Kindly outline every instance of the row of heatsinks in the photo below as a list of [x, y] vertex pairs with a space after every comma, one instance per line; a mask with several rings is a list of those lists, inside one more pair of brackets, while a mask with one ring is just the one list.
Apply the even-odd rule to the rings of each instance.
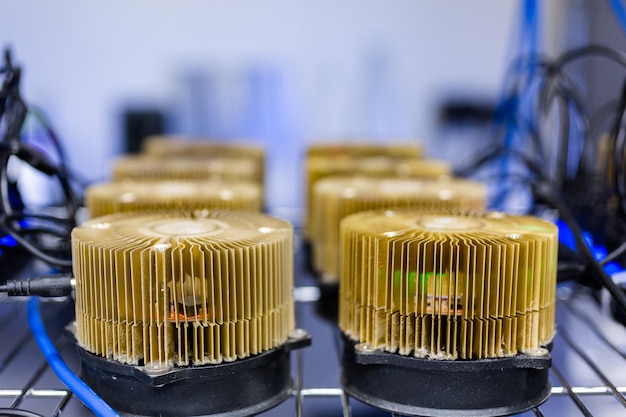
[[[264, 154], [262, 148], [218, 142], [192, 141], [160, 137], [147, 140], [143, 155], [120, 158], [113, 167], [113, 182], [95, 185], [86, 190], [86, 204], [93, 218], [73, 232], [74, 273], [77, 279], [77, 340], [87, 351], [125, 363], [161, 366], [215, 363], [248, 357], [282, 344], [293, 327], [293, 229], [288, 223], [259, 213], [263, 206]], [[556, 269], [552, 267], [556, 233], [542, 222], [543, 232], [526, 230], [524, 220], [480, 218], [480, 227], [464, 228], [444, 227], [437, 221], [454, 222], [476, 214], [449, 214], [462, 211], [479, 212], [486, 208], [486, 189], [481, 183], [452, 178], [447, 163], [422, 159], [419, 145], [311, 145], [306, 156], [307, 182], [307, 215], [304, 233], [312, 248], [312, 265], [324, 283], [340, 283], [340, 327], [349, 337], [390, 351], [442, 359], [498, 357], [538, 348], [550, 341], [554, 333], [554, 291]], [[357, 226], [371, 223], [379, 226], [360, 230], [358, 237], [339, 227], [352, 214], [374, 209], [409, 208], [412, 219], [432, 212], [434, 224], [410, 223], [402, 233], [387, 236], [385, 219], [397, 219], [396, 211], [378, 211], [369, 218], [356, 220]], [[521, 224], [503, 231], [486, 225], [493, 221]], [[518, 267], [523, 258], [528, 266]]]

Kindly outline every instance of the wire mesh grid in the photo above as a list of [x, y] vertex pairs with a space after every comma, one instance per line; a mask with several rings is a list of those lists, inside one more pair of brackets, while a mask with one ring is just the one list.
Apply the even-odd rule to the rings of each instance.
[[[598, 303], [589, 291], [580, 288], [560, 287], [557, 308], [558, 331], [552, 352], [553, 362], [550, 374], [552, 382], [552, 396], [542, 405], [520, 416], [607, 416], [626, 415], [626, 328], [612, 319], [604, 303]], [[299, 326], [308, 330], [313, 336], [313, 345], [293, 354], [294, 394], [286, 402], [262, 414], [269, 416], [390, 416], [388, 412], [378, 410], [347, 397], [338, 385], [338, 368], [339, 334], [334, 326], [317, 315], [315, 307], [319, 291], [313, 286], [307, 285], [309, 277], [297, 279], [300, 285], [296, 289], [296, 307]], [[85, 417], [92, 415], [60, 382], [48, 367], [29, 332], [26, 314], [26, 299], [11, 299], [0, 297], [0, 407], [26, 410], [46, 416]], [[74, 346], [65, 335], [64, 328], [72, 316], [72, 303], [67, 300], [53, 300], [41, 304], [42, 315], [51, 338], [70, 368], [78, 371], [79, 365]]]

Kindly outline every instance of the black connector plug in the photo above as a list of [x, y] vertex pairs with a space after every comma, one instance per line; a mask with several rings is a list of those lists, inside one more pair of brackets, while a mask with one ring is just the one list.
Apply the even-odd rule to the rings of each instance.
[[74, 278], [68, 274], [56, 274], [52, 275], [43, 275], [32, 279], [16, 280], [7, 281], [5, 285], [0, 285], [0, 292], [5, 292], [10, 296], [25, 296], [58, 297], [70, 295], [74, 288]]

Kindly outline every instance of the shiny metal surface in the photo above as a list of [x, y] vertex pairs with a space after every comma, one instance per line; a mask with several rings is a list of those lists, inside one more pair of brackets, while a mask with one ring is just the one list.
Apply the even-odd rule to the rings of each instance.
[[[602, 306], [587, 290], [563, 285], [559, 290], [559, 300], [557, 304], [557, 334], [553, 346], [552, 395], [545, 404], [521, 416], [609, 416], [626, 415], [626, 328], [612, 319], [606, 306]], [[315, 304], [319, 293], [314, 286], [314, 278], [307, 272], [301, 254], [297, 257], [296, 298], [297, 326], [307, 330], [313, 336], [313, 345], [292, 356], [295, 387], [292, 398], [262, 416], [340, 416], [369, 417], [390, 415], [347, 397], [339, 387], [338, 334], [333, 324], [316, 315]], [[45, 416], [86, 417], [93, 415], [65, 388], [48, 367], [29, 332], [26, 314], [26, 298], [11, 299], [4, 297], [0, 300], [0, 406], [29, 410]], [[67, 300], [54, 300], [43, 303], [41, 310], [49, 334], [71, 369], [78, 370], [78, 362], [74, 346], [64, 334], [64, 327], [73, 315], [73, 304]]]

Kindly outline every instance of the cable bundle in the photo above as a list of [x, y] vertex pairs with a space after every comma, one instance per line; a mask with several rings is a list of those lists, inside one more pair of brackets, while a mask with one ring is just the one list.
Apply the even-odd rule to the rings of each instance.
[[188, 211], [206, 209], [262, 211], [262, 193], [258, 184], [238, 181], [206, 180], [208, 181], [161, 181], [149, 182], [127, 181], [99, 184], [91, 186], [87, 189], [85, 197], [86, 205], [92, 217], [98, 217], [116, 213], [136, 211]]
[[310, 237], [313, 254], [313, 266], [321, 275], [323, 281], [337, 283], [339, 276], [340, 240], [339, 227], [340, 221], [348, 215], [363, 211], [376, 209], [408, 207], [415, 208], [427, 208], [433, 210], [484, 210], [486, 206], [486, 187], [480, 183], [466, 180], [447, 178], [435, 181], [410, 178], [329, 177], [319, 181], [314, 185]]
[[499, 213], [475, 214], [433, 214], [427, 211], [383, 211], [359, 213], [345, 218], [341, 225], [343, 263], [340, 284], [340, 327], [347, 336], [372, 348], [432, 359], [475, 359], [511, 356], [521, 352], [531, 353], [551, 342], [555, 331], [554, 323], [558, 234], [556, 226], [532, 217], [510, 216]]
[[293, 229], [287, 222], [258, 213], [213, 212], [204, 210], [188, 215], [159, 215], [121, 214], [90, 220], [72, 232], [72, 247], [76, 285], [77, 341], [82, 348], [96, 355], [132, 365], [142, 365], [160, 370], [173, 366], [212, 364], [243, 358], [266, 351], [284, 343], [294, 326], [293, 309]]
[[[76, 214], [80, 201], [80, 193], [68, 169], [65, 150], [46, 118], [42, 113], [25, 102], [21, 94], [21, 67], [14, 65], [9, 49], [4, 51], [4, 60], [0, 64], [0, 149], [0, 234], [3, 238], [0, 244], [0, 250], [4, 279], [20, 270], [31, 255], [55, 268], [64, 270], [71, 267], [69, 256], [69, 235], [72, 228], [76, 223]], [[36, 172], [44, 175], [56, 182], [62, 192], [62, 199], [56, 203], [65, 209], [61, 211], [42, 210], [41, 206], [32, 206], [21, 196], [25, 185], [15, 167], [30, 167]], [[35, 118], [38, 131], [36, 135], [32, 134], [30, 120]], [[37, 143], [33, 139], [42, 137], [46, 139], [47, 144]], [[53, 152], [49, 153], [49, 145], [53, 145]]]

